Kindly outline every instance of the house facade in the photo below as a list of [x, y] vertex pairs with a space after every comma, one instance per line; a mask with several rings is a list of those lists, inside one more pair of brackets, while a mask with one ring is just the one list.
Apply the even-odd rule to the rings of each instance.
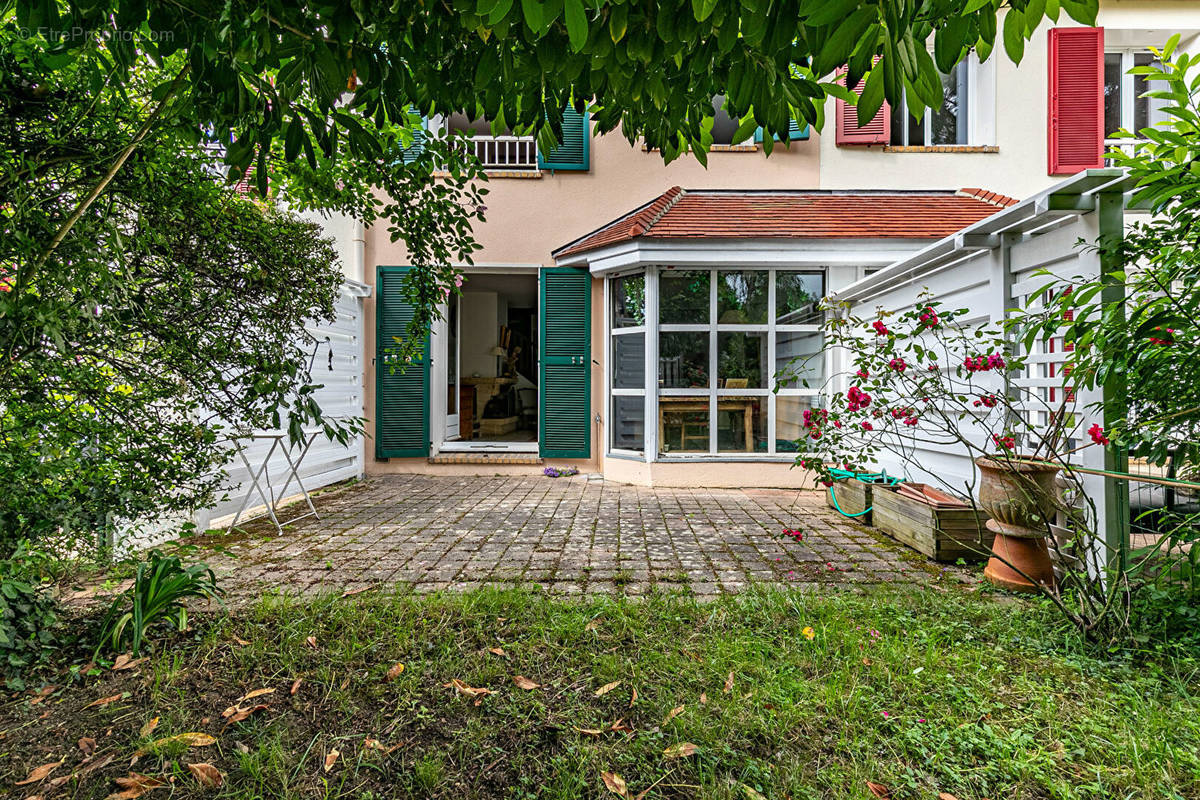
[[1181, 32], [1188, 50], [1200, 32], [1200, 4], [1158, 1], [1104, 3], [1096, 29], [1066, 21], [1036, 33], [1018, 67], [998, 53], [983, 64], [972, 56], [944, 79], [947, 104], [918, 122], [900, 104], [859, 128], [853, 109], [830, 99], [825, 134], [796, 129], [765, 159], [760, 141], [730, 141], [737, 124], [718, 117], [707, 170], [687, 155], [666, 166], [659, 155], [615, 133], [593, 138], [586, 115], [568, 114], [561, 147], [543, 154], [532, 139], [492, 135], [479, 122], [463, 119], [430, 120], [433, 128], [476, 129], [471, 145], [490, 171], [486, 219], [474, 229], [481, 248], [427, 339], [421, 362], [401, 372], [389, 370], [383, 349], [408, 321], [402, 291], [407, 255], [381, 228], [346, 230], [349, 271], [374, 288], [367, 302], [364, 385], [368, 474], [417, 471], [450, 474], [530, 474], [546, 466], [571, 466], [615, 480], [657, 486], [810, 486], [810, 476], [792, 466], [804, 411], [823, 403], [825, 378], [837, 367], [822, 353], [817, 302], [824, 297], [1079, 170], [1100, 166], [1107, 132], [1154, 123], [1156, 110], [1126, 69], [1149, 59], [1148, 49]]

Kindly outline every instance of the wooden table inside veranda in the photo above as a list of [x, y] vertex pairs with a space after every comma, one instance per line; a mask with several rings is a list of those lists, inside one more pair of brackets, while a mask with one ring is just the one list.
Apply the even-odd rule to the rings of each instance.
[[[709, 410], [709, 400], [689, 397], [659, 396], [658, 441], [664, 443], [664, 421], [666, 412], [692, 412]], [[754, 395], [751, 397], [722, 397], [717, 399], [717, 410], [741, 411], [743, 417], [744, 441], [748, 451], [753, 445], [753, 415], [756, 403], [762, 399]], [[687, 432], [687, 424], [683, 423], [681, 427], [680, 450], [687, 450], [686, 443], [689, 438]], [[707, 427], [703, 435], [706, 451], [708, 435]], [[701, 437], [693, 436], [693, 439]]]

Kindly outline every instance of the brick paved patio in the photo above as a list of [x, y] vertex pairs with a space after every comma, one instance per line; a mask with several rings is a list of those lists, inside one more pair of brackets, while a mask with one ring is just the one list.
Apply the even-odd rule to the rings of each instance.
[[[810, 586], [835, 583], [922, 582], [965, 579], [963, 571], [931, 565], [877, 533], [842, 518], [826, 506], [820, 493], [782, 490], [651, 489], [576, 478], [450, 477], [406, 475], [376, 478], [317, 499], [321, 518], [299, 521], [279, 537], [271, 526], [256, 522], [247, 533], [214, 538], [236, 555], [209, 559], [233, 595], [247, 597], [268, 586], [307, 594], [406, 583], [418, 591], [467, 588], [481, 584], [540, 584], [555, 593], [644, 593], [652, 587], [687, 587], [700, 596], [741, 589], [756, 581]], [[804, 530], [802, 543], [780, 537], [784, 527]]]

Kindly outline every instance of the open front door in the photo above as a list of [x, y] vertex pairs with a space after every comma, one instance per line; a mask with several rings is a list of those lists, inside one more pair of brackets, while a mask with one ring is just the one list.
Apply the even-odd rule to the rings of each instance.
[[539, 438], [541, 456], [549, 458], [586, 458], [590, 456], [590, 302], [591, 276], [586, 270], [564, 267], [550, 267], [541, 269], [540, 292], [540, 391]]
[[380, 458], [428, 456], [430, 451], [429, 419], [430, 415], [430, 337], [427, 330], [410, 364], [402, 364], [392, 351], [399, 347], [397, 340], [409, 336], [408, 325], [415, 311], [402, 290], [409, 267], [379, 267], [377, 274], [375, 376], [376, 380], [375, 429], [376, 456]]

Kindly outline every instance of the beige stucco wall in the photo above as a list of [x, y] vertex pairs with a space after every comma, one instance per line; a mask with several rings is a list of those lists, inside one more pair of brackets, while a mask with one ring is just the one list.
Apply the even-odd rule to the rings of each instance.
[[[820, 139], [821, 188], [942, 189], [978, 187], [1023, 199], [1061, 180], [1062, 176], [1048, 176], [1047, 112], [1048, 108], [1048, 28], [1078, 26], [1064, 12], [1054, 26], [1046, 20], [1027, 43], [1020, 66], [1009, 61], [1000, 42], [989, 60], [995, 62], [994, 135], [998, 153], [943, 152], [939, 153], [888, 152], [881, 146], [836, 146], [832, 128], [834, 100], [827, 101], [826, 118], [831, 121], [826, 135]], [[1173, 32], [1186, 32], [1185, 46], [1196, 51], [1194, 34], [1200, 30], [1200, 0], [1111, 0], [1103, 2], [1096, 24], [1105, 28], [1106, 46], [1162, 46]]]
[[663, 461], [647, 463], [629, 458], [609, 457], [604, 460], [603, 471], [605, 479], [623, 483], [664, 488], [770, 488], [815, 489], [814, 476], [810, 471], [792, 467], [791, 462], [769, 462], [755, 461], [733, 462], [709, 461]]
[[[484, 247], [473, 257], [477, 264], [553, 264], [550, 251], [604, 224], [676, 185], [691, 188], [816, 188], [818, 180], [817, 139], [792, 142], [788, 149], [778, 145], [768, 159], [760, 150], [711, 152], [707, 170], [688, 154], [665, 166], [661, 155], [630, 144], [618, 131], [591, 140], [591, 162], [589, 171], [544, 173], [539, 177], [505, 177], [498, 172], [487, 182], [486, 221], [474, 226], [475, 239]], [[390, 242], [385, 226], [378, 226], [367, 233], [368, 264], [405, 264], [403, 244]]]

